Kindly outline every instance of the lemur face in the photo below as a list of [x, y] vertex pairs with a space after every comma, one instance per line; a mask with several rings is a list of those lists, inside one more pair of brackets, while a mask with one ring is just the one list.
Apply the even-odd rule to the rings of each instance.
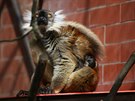
[[54, 15], [53, 17], [54, 14], [51, 12], [47, 10], [39, 10], [36, 15], [37, 20], [37, 24], [40, 26], [41, 25], [47, 26], [48, 24], [52, 24], [54, 19]]

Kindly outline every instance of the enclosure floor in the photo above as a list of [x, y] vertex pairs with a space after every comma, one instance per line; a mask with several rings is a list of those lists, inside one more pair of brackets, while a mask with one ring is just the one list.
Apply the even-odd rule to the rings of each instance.
[[[105, 98], [108, 94], [109, 92], [107, 91], [105, 92], [83, 92], [79, 93], [81, 92], [72, 93], [68, 93], [52, 94], [38, 94], [36, 100], [37, 101], [100, 101], [100, 100]], [[115, 95], [114, 101], [135, 101], [135, 90], [127, 90], [125, 91], [119, 91], [116, 96]], [[0, 98], [0, 101], [27, 101], [27, 98], [29, 97], [8, 97], [4, 98]]]

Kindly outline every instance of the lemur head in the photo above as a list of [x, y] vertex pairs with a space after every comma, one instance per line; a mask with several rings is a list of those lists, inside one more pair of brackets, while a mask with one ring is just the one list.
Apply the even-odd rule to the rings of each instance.
[[37, 25], [40, 26], [40, 25], [47, 26], [48, 24], [52, 24], [54, 21], [54, 15], [51, 11], [47, 10], [40, 10], [38, 11], [37, 11], [36, 15]]
[[[65, 17], [65, 15], [60, 13], [62, 13], [62, 10], [57, 11], [54, 13], [48, 10], [46, 10], [42, 9], [42, 10], [37, 11], [35, 16], [36, 18], [37, 24], [38, 26], [42, 26], [46, 27], [46, 29], [50, 27], [55, 23], [59, 23], [63, 21]], [[26, 11], [28, 12], [25, 12], [24, 16], [23, 19], [24, 17], [24, 22], [25, 22], [23, 26], [23, 29], [28, 29], [29, 26], [30, 28], [31, 18], [31, 14], [32, 16], [31, 11]]]

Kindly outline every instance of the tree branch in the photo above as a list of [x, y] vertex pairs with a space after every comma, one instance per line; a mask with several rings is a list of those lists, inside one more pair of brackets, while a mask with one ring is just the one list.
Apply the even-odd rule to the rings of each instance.
[[113, 101], [114, 98], [117, 93], [117, 92], [121, 85], [124, 79], [131, 68], [135, 63], [135, 52], [133, 52], [133, 53], [130, 57], [126, 64], [125, 64], [123, 68], [119, 74], [112, 88], [111, 89], [109, 94], [108, 95], [103, 101]]

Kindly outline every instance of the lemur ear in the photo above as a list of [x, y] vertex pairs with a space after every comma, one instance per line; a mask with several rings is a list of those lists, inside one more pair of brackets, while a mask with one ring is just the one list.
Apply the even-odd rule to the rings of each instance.
[[23, 15], [23, 18], [24, 22], [31, 22], [31, 18], [32, 14], [31, 12], [32, 11], [26, 10]]
[[54, 22], [62, 22], [65, 18], [66, 17], [63, 13], [62, 15], [63, 10], [59, 10], [55, 12], [54, 15]]
[[22, 29], [27, 32], [31, 30], [32, 29], [31, 25], [30, 27], [31, 19], [32, 14], [30, 10], [26, 10], [23, 15], [23, 18], [24, 22], [22, 26]]

